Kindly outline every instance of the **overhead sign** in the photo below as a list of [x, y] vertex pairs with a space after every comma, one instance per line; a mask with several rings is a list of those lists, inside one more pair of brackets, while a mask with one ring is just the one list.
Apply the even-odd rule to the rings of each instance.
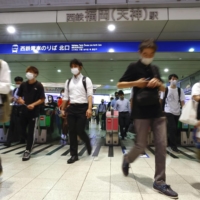
[[[138, 52], [138, 49], [140, 42], [84, 42], [78, 42], [74, 43], [47, 43], [25, 44], [0, 44], [0, 54], [50, 54], [71, 53], [125, 53]], [[166, 42], [157, 42], [158, 48], [158, 52], [200, 52], [200, 41], [185, 41], [179, 42], [170, 41]]]
[[134, 8], [126, 9], [120, 8], [118, 9], [98, 9], [90, 10], [92, 9], [86, 10], [79, 10], [59, 11], [58, 14], [58, 22], [91, 22], [112, 21], [151, 21], [164, 20], [168, 20], [168, 13], [167, 9], [163, 8], [162, 9], [154, 8], [155, 9], [147, 8]]

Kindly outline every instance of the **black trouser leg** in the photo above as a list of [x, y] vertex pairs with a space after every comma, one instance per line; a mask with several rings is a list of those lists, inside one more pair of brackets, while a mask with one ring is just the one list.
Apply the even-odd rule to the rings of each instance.
[[169, 137], [170, 147], [175, 148], [177, 148], [177, 140], [178, 124], [179, 116], [174, 115], [170, 113], [166, 113], [167, 121], [167, 130]]
[[70, 152], [71, 156], [77, 156], [78, 154], [78, 144], [77, 139], [76, 124], [76, 116], [68, 113], [67, 117], [69, 128], [70, 144]]
[[35, 136], [35, 132], [37, 125], [37, 120], [39, 119], [35, 118], [27, 118], [23, 117], [21, 118], [22, 134], [25, 135], [28, 127], [27, 142], [26, 150], [27, 150], [31, 151], [34, 143]]
[[38, 118], [30, 118], [28, 122], [28, 130], [27, 141], [27, 145], [26, 150], [27, 150], [31, 151], [33, 147], [35, 139], [35, 134], [37, 126]]
[[77, 136], [79, 136], [80, 137], [82, 141], [84, 141], [88, 150], [91, 148], [90, 143], [89, 137], [85, 131], [85, 126], [87, 118], [86, 117], [86, 111], [88, 107], [88, 105], [86, 104], [80, 105], [82, 104], [76, 104], [78, 105], [71, 104], [68, 108], [67, 113], [68, 111], [68, 116], [67, 118], [69, 127], [70, 143], [70, 150], [71, 156], [75, 156], [78, 155], [78, 149]]
[[125, 131], [125, 137], [127, 134], [130, 123], [130, 117], [129, 113], [125, 113], [124, 120], [125, 120], [124, 124], [125, 122], [125, 128], [124, 133]]
[[76, 132], [77, 134], [83, 142], [85, 142], [87, 149], [91, 149], [90, 140], [86, 132], [85, 131], [85, 124], [87, 120], [86, 115], [85, 117], [85, 113], [83, 114], [78, 114], [76, 124]]

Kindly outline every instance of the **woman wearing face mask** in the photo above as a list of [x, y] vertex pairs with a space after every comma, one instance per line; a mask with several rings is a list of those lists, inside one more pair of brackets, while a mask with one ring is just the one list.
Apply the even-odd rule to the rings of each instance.
[[178, 76], [175, 74], [171, 74], [168, 79], [169, 79], [170, 86], [166, 88], [166, 91], [161, 93], [160, 97], [162, 101], [164, 112], [166, 113], [167, 121], [167, 129], [169, 137], [169, 140], [170, 150], [176, 153], [179, 153], [179, 151], [177, 147], [177, 142], [178, 126], [178, 122], [181, 112], [181, 107], [183, 107], [185, 103], [185, 96], [183, 90], [177, 87]]
[[37, 77], [39, 73], [38, 69], [35, 67], [31, 66], [27, 68], [26, 73], [26, 78], [28, 79], [26, 82], [22, 83], [18, 91], [18, 97], [19, 95], [18, 102], [19, 104], [23, 105], [23, 109], [20, 114], [20, 117], [22, 132], [24, 136], [26, 134], [26, 130], [28, 129], [27, 142], [27, 144], [25, 152], [24, 152], [22, 160], [25, 161], [29, 160], [31, 152], [34, 142], [35, 127], [37, 126], [37, 123], [40, 112], [40, 105], [44, 103], [45, 97], [43, 85], [39, 82], [37, 81]]

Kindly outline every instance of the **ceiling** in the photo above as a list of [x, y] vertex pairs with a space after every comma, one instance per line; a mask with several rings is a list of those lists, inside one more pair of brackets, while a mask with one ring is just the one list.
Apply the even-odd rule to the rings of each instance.
[[198, 6], [200, 2], [197, 0], [25, 0], [27, 1], [21, 0], [0, 0], [0, 11], [2, 12], [15, 11], [23, 11], [21, 12], [28, 11], [49, 10], [63, 10], [70, 9], [101, 8], [114, 8], [112, 7], [118, 8], [122, 7], [124, 8], [132, 6], [139, 7], [177, 7], [196, 7]]
[[[75, 23], [64, 23], [56, 21], [56, 11], [54, 23], [47, 22], [48, 18], [42, 18], [43, 13], [37, 16], [41, 23], [20, 23], [19, 19], [15, 19], [15, 14], [10, 15], [4, 19], [0, 18], [0, 43], [25, 43], [48, 42], [71, 42], [106, 41], [140, 41], [147, 38], [153, 38], [160, 41], [200, 40], [200, 20], [171, 20], [149, 21], [137, 21], [129, 22], [123, 21], [113, 22], [116, 26], [116, 32], [108, 32], [107, 27], [110, 22], [105, 22], [97, 23], [93, 22]], [[86, 53], [84, 54], [62, 54], [8, 55], [0, 55], [0, 58], [8, 62], [11, 69], [12, 81], [15, 76], [24, 76], [26, 67], [32, 65], [38, 67], [40, 71], [39, 80], [44, 83], [54, 83], [53, 86], [59, 84], [63, 85], [67, 78], [71, 77], [69, 66], [69, 61], [74, 58], [80, 59], [84, 65], [83, 74], [91, 78], [94, 85], [101, 85], [96, 92], [101, 93], [113, 93], [116, 88], [117, 82], [124, 72], [131, 61], [132, 62], [136, 61], [140, 56], [136, 53], [107, 53], [103, 54], [95, 53]], [[169, 73], [174, 73], [178, 74], [180, 78], [185, 77], [199, 70], [200, 68], [200, 57], [199, 53], [157, 53], [155, 59], [154, 64], [159, 66], [163, 78], [166, 82]], [[17, 30], [17, 33], [13, 35], [8, 35], [6, 28], [8, 24], [13, 24]], [[21, 17], [26, 19], [26, 15], [24, 12]], [[165, 68], [169, 69], [168, 73], [163, 72]], [[56, 72], [59, 68], [62, 72], [60, 73]], [[115, 82], [109, 82], [112, 78]], [[1, 22], [5, 19], [6, 23]]]

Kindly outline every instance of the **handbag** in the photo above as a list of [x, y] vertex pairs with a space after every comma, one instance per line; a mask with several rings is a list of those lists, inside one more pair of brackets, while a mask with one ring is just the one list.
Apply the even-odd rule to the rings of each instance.
[[[150, 106], [154, 105], [159, 104], [159, 93], [158, 88], [144, 88], [140, 89], [137, 93], [136, 98], [137, 105], [142, 106]], [[152, 72], [152, 74], [151, 78], [158, 78], [158, 75], [159, 73], [156, 67], [152, 65], [150, 67], [149, 65], [149, 70], [153, 71]]]
[[194, 126], [198, 123], [197, 116], [197, 108], [198, 104], [197, 102], [193, 100], [189, 100], [184, 106], [182, 109], [182, 113], [179, 119], [179, 121], [181, 121], [183, 123], [188, 124]]
[[137, 104], [140, 106], [149, 106], [159, 104], [159, 97], [158, 90], [157, 88], [153, 89], [149, 88], [142, 88], [144, 89], [140, 89], [137, 94], [136, 97]]

